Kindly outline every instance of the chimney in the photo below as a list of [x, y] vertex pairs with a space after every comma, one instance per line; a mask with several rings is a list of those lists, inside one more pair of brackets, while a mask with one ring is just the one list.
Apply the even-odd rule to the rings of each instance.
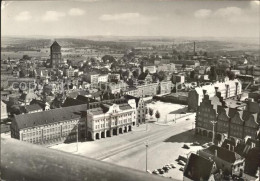
[[217, 95], [218, 89], [218, 87], [215, 87], [215, 95]]
[[203, 89], [203, 95], [205, 96], [207, 92], [208, 91]]
[[217, 157], [217, 148], [215, 151], [215, 157]]
[[227, 83], [226, 86], [226, 98], [228, 98], [229, 85]]
[[195, 54], [195, 41], [194, 43], [194, 47], [193, 52], [194, 50], [194, 56]]
[[238, 94], [238, 82], [235, 82], [236, 87], [235, 92], [236, 97]]
[[227, 143], [228, 147], [228, 150], [230, 150], [230, 146], [232, 145], [228, 144]]

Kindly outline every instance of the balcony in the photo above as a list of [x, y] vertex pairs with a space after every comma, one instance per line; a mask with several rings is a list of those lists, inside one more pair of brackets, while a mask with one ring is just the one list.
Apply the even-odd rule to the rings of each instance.
[[88, 158], [50, 149], [12, 139], [8, 139], [2, 138], [1, 141], [1, 180], [10, 181], [18, 180], [31, 181], [70, 181], [118, 181], [164, 181], [169, 180], [173, 181], [173, 179], [169, 179], [128, 168], [122, 167]]

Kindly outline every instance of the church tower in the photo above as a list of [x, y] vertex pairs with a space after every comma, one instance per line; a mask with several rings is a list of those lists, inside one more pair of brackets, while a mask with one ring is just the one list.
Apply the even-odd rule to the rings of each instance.
[[61, 63], [61, 47], [55, 40], [54, 43], [51, 45], [50, 50], [51, 56], [50, 54], [51, 58], [51, 67], [54, 68], [58, 68]]

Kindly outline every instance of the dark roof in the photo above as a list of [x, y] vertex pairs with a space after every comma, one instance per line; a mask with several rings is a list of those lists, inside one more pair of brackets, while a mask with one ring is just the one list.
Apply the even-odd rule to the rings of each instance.
[[54, 41], [52, 45], [51, 46], [51, 47], [56, 46], [62, 47], [56, 42], [58, 41]]
[[46, 111], [28, 114], [24, 114], [16, 115], [14, 117], [15, 122], [17, 123], [18, 129], [20, 129], [32, 127], [49, 124], [61, 122], [72, 119], [79, 118], [81, 117], [81, 114], [82, 112], [87, 110], [87, 105], [85, 104], [81, 105], [67, 107], [59, 108]]
[[255, 176], [257, 172], [258, 167], [260, 167], [260, 147], [255, 147], [255, 148], [250, 149], [245, 159], [245, 168], [244, 172], [250, 175]]
[[224, 148], [216, 146], [217, 145], [213, 145], [203, 150], [204, 151], [212, 155], [215, 155], [215, 150], [217, 150], [217, 157], [221, 159], [230, 163], [234, 163], [236, 160], [241, 159], [241, 156], [234, 152]]
[[192, 180], [200, 180], [202, 177], [202, 180], [208, 180], [212, 172], [214, 162], [210, 160], [195, 154], [191, 153], [184, 171], [184, 176], [191, 179]]
[[85, 102], [75, 99], [68, 97], [67, 97], [62, 106], [62, 107], [66, 107], [78, 105], [87, 104]]
[[28, 112], [34, 111], [37, 110], [42, 110], [42, 107], [38, 104], [30, 104], [32, 105], [28, 105], [24, 106], [25, 110]]
[[125, 95], [124, 97], [129, 100], [130, 99], [135, 99], [136, 104], [136, 108], [138, 108], [140, 97], [137, 97], [129, 95]]
[[122, 110], [126, 110], [131, 109], [133, 108], [127, 103], [123, 104], [119, 104], [119, 108]]

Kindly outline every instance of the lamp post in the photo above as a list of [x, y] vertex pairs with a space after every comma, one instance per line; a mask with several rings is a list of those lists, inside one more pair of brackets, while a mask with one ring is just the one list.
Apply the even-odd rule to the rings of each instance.
[[146, 173], [148, 169], [147, 170], [148, 164], [148, 150], [149, 144], [148, 146], [148, 141], [145, 142], [146, 150]]
[[77, 140], [76, 148], [76, 152], [78, 152], [78, 128], [79, 122], [75, 125], [77, 125], [76, 132], [76, 142]]
[[215, 123], [216, 125], [217, 121], [211, 121], [211, 122], [213, 125], [213, 131], [212, 142], [214, 145], [215, 135]]

